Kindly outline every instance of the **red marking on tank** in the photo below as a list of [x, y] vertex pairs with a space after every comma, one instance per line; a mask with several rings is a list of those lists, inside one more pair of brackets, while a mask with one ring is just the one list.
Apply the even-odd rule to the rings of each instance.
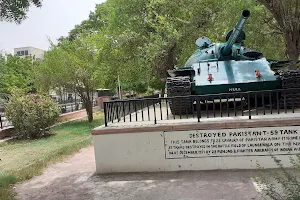
[[255, 72], [256, 74], [256, 78], [260, 78], [261, 77], [260, 70], [256, 70]]
[[212, 81], [213, 79], [212, 74], [209, 74], [208, 79], [208, 81]]

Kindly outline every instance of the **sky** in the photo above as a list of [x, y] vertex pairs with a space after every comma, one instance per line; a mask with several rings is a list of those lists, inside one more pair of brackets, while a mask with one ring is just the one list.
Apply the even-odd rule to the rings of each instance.
[[0, 22], [0, 50], [3, 50], [9, 53], [13, 53], [13, 48], [30, 46], [48, 51], [49, 45], [48, 38], [55, 42], [60, 36], [67, 36], [69, 31], [73, 29], [75, 25], [79, 24], [84, 20], [88, 18], [90, 11], [94, 11], [96, 4], [105, 2], [105, 0], [43, 0], [43, 6], [40, 8], [31, 7], [28, 13], [28, 18], [19, 25], [18, 25], [13, 22]]

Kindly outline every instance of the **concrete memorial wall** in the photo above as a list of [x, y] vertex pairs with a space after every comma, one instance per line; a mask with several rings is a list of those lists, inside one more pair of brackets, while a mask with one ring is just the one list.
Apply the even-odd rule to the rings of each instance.
[[179, 159], [192, 158], [215, 157], [227, 157], [250, 156], [267, 156], [271, 154], [274, 155], [287, 155], [300, 153], [300, 127], [294, 127], [267, 128], [231, 129], [215, 130], [207, 130], [203, 131], [197, 130], [170, 132], [164, 132], [165, 155], [166, 159]]
[[256, 128], [248, 128], [256, 123], [243, 123], [243, 127], [233, 128], [228, 124], [224, 125], [222, 129], [217, 129], [218, 125], [210, 124], [209, 126], [201, 124], [187, 125], [180, 127], [181, 125], [137, 128], [139, 130], [122, 128], [102, 128], [93, 130], [93, 135], [97, 173], [136, 172], [147, 172], [170, 171], [233, 169], [256, 169], [258, 164], [266, 168], [277, 168], [276, 164], [271, 156], [272, 155], [281, 160], [285, 167], [291, 167], [290, 157], [300, 153], [300, 126], [293, 125], [284, 126], [284, 124], [299, 124], [297, 120], [292, 123], [285, 121], [288, 123], [278, 122], [274, 121], [272, 126], [268, 127], [263, 126], [264, 122], [259, 121], [260, 127]]

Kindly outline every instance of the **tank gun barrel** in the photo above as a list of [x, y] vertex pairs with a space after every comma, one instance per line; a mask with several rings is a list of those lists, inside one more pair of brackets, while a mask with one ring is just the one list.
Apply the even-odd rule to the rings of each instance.
[[226, 56], [230, 54], [231, 50], [233, 45], [236, 41], [241, 32], [246, 21], [249, 17], [250, 15], [250, 11], [248, 10], [244, 10], [242, 13], [241, 17], [239, 21], [236, 25], [230, 37], [227, 42], [226, 46], [223, 48], [221, 53]]

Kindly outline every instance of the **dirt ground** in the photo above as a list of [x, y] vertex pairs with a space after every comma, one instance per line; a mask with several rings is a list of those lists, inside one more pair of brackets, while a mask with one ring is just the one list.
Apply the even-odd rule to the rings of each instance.
[[251, 178], [254, 173], [253, 171], [210, 171], [190, 172], [168, 173], [119, 174], [115, 175], [94, 175], [95, 169], [94, 150], [92, 146], [87, 148], [82, 149], [80, 153], [68, 158], [64, 162], [52, 165], [44, 171], [41, 176], [35, 177], [28, 181], [15, 186], [16, 198], [22, 200], [237, 200], [241, 199], [246, 200], [261, 200], [260, 196], [255, 187]]

